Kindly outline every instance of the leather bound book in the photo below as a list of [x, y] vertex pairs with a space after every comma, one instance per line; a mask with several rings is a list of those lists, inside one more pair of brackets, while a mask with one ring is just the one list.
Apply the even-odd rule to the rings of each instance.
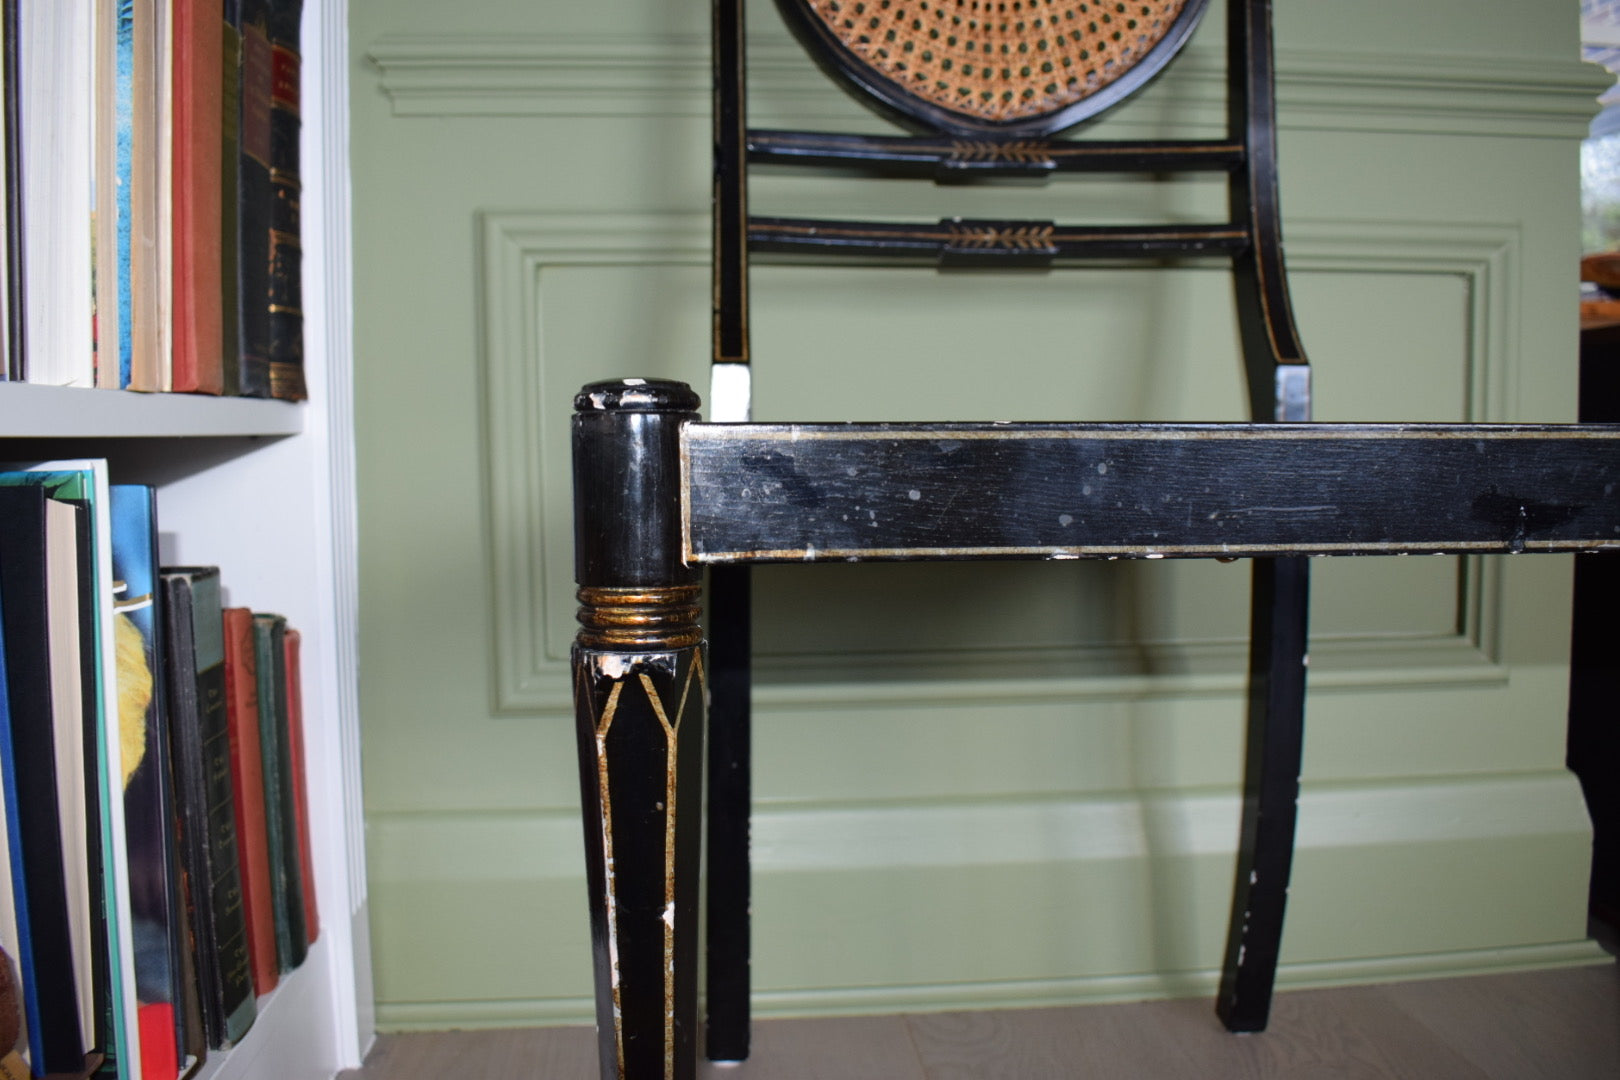
[[271, 123], [272, 62], [268, 0], [239, 0], [241, 63], [239, 147], [237, 195], [238, 251], [239, 391], [243, 396], [270, 397], [270, 335]]
[[284, 656], [285, 619], [279, 615], [255, 614], [254, 619], [266, 809], [266, 826], [271, 874], [277, 951], [283, 973], [301, 965], [306, 949], [302, 913], [302, 895], [298, 871], [295, 823], [291, 823], [292, 805], [290, 758], [284, 692], [285, 679]]
[[272, 50], [270, 292], [270, 395], [287, 400], [304, 400], [307, 396], [303, 360], [302, 263], [300, 207], [301, 183], [299, 153], [301, 60], [300, 28], [303, 0], [271, 0], [269, 25]]
[[285, 635], [286, 697], [295, 819], [304, 911], [306, 944], [313, 944], [319, 937], [319, 923], [317, 894], [315, 886], [308, 804], [308, 787], [303, 722], [301, 672], [301, 633], [290, 626]]
[[253, 621], [247, 608], [226, 608], [224, 614], [226, 701], [239, 864], [243, 886], [243, 912], [248, 931], [248, 949], [255, 993], [262, 996], [278, 985], [279, 977], [268, 843]]
[[181, 847], [193, 920], [195, 967], [202, 992], [203, 1016], [209, 1047], [224, 1047], [241, 1040], [256, 1016], [237, 843], [225, 690], [223, 622], [218, 568], [212, 567], [171, 567], [163, 569], [168, 629], [168, 676], [176, 782], [181, 822]]
[[221, 187], [222, 120], [220, 107], [223, 61], [222, 0], [173, 0], [173, 347], [172, 390], [219, 394], [223, 391], [221, 267]]

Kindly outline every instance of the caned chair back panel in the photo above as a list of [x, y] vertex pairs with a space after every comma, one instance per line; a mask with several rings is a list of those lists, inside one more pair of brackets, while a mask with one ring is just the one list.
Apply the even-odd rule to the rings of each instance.
[[777, 0], [782, 14], [811, 54], [838, 79], [902, 121], [941, 133], [965, 135], [1048, 135], [1088, 120], [1137, 91], [1172, 59], [1201, 19], [1208, 0], [811, 0]]

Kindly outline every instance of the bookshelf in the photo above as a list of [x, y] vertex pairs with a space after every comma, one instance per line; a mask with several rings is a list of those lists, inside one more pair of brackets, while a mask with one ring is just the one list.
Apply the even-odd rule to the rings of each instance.
[[0, 458], [107, 457], [114, 481], [156, 484], [163, 562], [220, 564], [229, 603], [283, 613], [304, 635], [304, 697], [308, 787], [322, 933], [304, 964], [261, 1001], [255, 1026], [235, 1049], [212, 1053], [199, 1075], [205, 1080], [325, 1080], [359, 1063], [373, 1032], [359, 769], [359, 731], [355, 674], [356, 594], [351, 375], [347, 34], [348, 0], [304, 0], [302, 137], [305, 348], [311, 401], [300, 403], [0, 383]]

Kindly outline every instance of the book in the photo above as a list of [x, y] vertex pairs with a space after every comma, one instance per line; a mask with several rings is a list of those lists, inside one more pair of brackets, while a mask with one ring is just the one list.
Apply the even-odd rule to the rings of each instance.
[[237, 843], [226, 705], [224, 633], [219, 570], [215, 567], [169, 567], [162, 570], [167, 606], [171, 731], [181, 814], [182, 853], [188, 870], [198, 975], [203, 991], [203, 1016], [210, 1047], [225, 1047], [240, 1041], [256, 1017]]
[[117, 321], [110, 330], [103, 311], [98, 311], [98, 331], [116, 340], [116, 363], [98, 369], [98, 386], [125, 388], [130, 382], [134, 343], [133, 318], [133, 192], [135, 96], [134, 0], [100, 0], [114, 10], [113, 46], [114, 77], [112, 115], [115, 190], [113, 194], [114, 242], [112, 279], [117, 302]]
[[57, 776], [49, 611], [49, 548], [48, 499], [38, 485], [0, 486], [0, 619], [4, 620], [7, 681], [7, 724], [0, 738], [0, 762], [10, 825], [19, 841], [11, 856], [13, 898], [18, 926], [20, 970], [32, 1063], [41, 1073], [82, 1069], [86, 1050], [74, 954]]
[[172, 0], [172, 251], [172, 390], [219, 394], [223, 388], [223, 362], [221, 276], [221, 195], [223, 32], [222, 0]]
[[301, 39], [302, 0], [270, 0], [269, 32], [272, 51], [271, 166], [272, 201], [270, 227], [270, 337], [269, 392], [272, 397], [297, 401], [307, 398], [304, 365], [302, 282], [300, 133]]
[[[10, 1051], [19, 1041], [21, 1034], [21, 1003], [17, 987], [19, 978], [13, 958], [18, 954], [20, 946], [16, 906], [13, 894], [12, 852], [14, 844], [20, 843], [20, 838], [11, 827], [4, 778], [10, 750], [0, 748], [0, 1053]], [[6, 673], [3, 614], [0, 614], [0, 739], [8, 748], [10, 716]]]
[[98, 748], [102, 722], [98, 685], [101, 674], [97, 638], [98, 614], [96, 607], [98, 562], [88, 500], [75, 498], [70, 504], [76, 507], [77, 617], [81, 716], [79, 721], [83, 754], [83, 791], [87, 818], [92, 823], [85, 837], [94, 883], [91, 970], [95, 1025], [93, 1045], [102, 1049], [112, 1043], [110, 952], [107, 924], [108, 890], [101, 824], [102, 768]]
[[81, 575], [79, 540], [80, 508], [49, 498], [45, 502], [47, 619], [50, 655], [51, 720], [56, 756], [56, 778], [61, 846], [71, 939], [71, 958], [78, 997], [81, 1042], [88, 1052], [96, 1043], [95, 949], [105, 941], [96, 935], [94, 894], [100, 887], [99, 868], [91, 866], [91, 845], [94, 772], [87, 765], [85, 726], [87, 688], [81, 658], [81, 583], [88, 584], [88, 575]]
[[297, 629], [288, 627], [285, 633], [285, 695], [292, 768], [293, 798], [303, 903], [306, 946], [312, 944], [319, 938], [319, 918], [308, 804], [308, 787], [302, 705], [301, 649], [301, 634]]
[[263, 996], [279, 983], [272, 879], [268, 847], [267, 818], [252, 612], [245, 608], [225, 608], [224, 615], [225, 674], [228, 729], [238, 856], [250, 963], [255, 993]]
[[120, 8], [127, 0], [93, 0], [92, 77], [93, 127], [92, 138], [93, 250], [92, 287], [94, 307], [94, 386], [105, 389], [120, 389], [128, 382], [123, 377], [122, 351], [127, 304], [122, 285], [121, 195], [128, 187], [120, 171], [124, 163], [120, 150], [119, 95], [124, 88], [120, 70], [122, 44], [119, 27]]
[[[0, 1080], [29, 1080], [30, 1070], [27, 1063], [16, 1049], [22, 1036], [22, 1005], [10, 947], [0, 947]], [[10, 892], [6, 889], [0, 889], [0, 893]]]
[[308, 943], [304, 921], [301, 863], [299, 857], [290, 736], [286, 695], [285, 641], [286, 621], [281, 615], [255, 613], [254, 624], [266, 801], [268, 847], [274, 888], [273, 901], [278, 958], [282, 972], [291, 971], [304, 961]]
[[239, 0], [241, 55], [240, 109], [237, 202], [238, 242], [239, 393], [261, 397], [270, 395], [270, 260], [272, 51], [270, 41], [268, 0]]
[[148, 1080], [172, 1080], [179, 1075], [183, 1041], [179, 1020], [181, 997], [178, 981], [183, 935], [183, 902], [179, 896], [167, 711], [163, 683], [158, 580], [156, 496], [152, 488], [141, 485], [111, 485], [110, 494], [117, 688], [125, 826], [143, 1075]]
[[165, 272], [164, 249], [168, 246], [163, 224], [169, 196], [165, 181], [168, 170], [162, 158], [162, 127], [167, 107], [161, 74], [169, 53], [160, 20], [160, 0], [129, 0], [131, 49], [130, 254], [130, 297], [131, 365], [128, 389], [159, 392], [166, 385], [169, 287]]
[[239, 187], [242, 66], [242, 38], [239, 0], [224, 0], [222, 7], [221, 93], [219, 101], [221, 117], [220, 193], [221, 349], [222, 394], [240, 394], [241, 336], [240, 309]]
[[101, 459], [42, 461], [0, 472], [0, 487], [38, 486], [51, 498], [73, 504], [81, 509], [81, 616], [84, 626], [82, 656], [91, 658], [86, 679], [87, 729], [95, 729], [85, 748], [93, 747], [99, 860], [99, 931], [105, 934], [105, 980], [97, 987], [98, 1001], [105, 1002], [103, 1034], [98, 1034], [99, 1050], [122, 1080], [141, 1080], [133, 942], [129, 929], [130, 922], [128, 865], [123, 846], [122, 751], [118, 734], [113, 623], [113, 589], [107, 463]]
[[4, 222], [3, 243], [0, 247], [0, 344], [4, 362], [0, 367], [0, 379], [24, 380], [24, 330], [26, 322], [25, 277], [22, 271], [23, 231], [21, 207], [22, 179], [21, 175], [18, 40], [18, 10], [20, 0], [0, 0], [0, 172], [3, 176], [3, 192], [0, 196], [0, 218]]
[[85, 46], [94, 40], [94, 0], [53, 0], [49, 3], [23, 3], [19, 10], [20, 114], [21, 118], [23, 273], [27, 281], [26, 377], [30, 382], [85, 387], [94, 385], [93, 220], [93, 49]]

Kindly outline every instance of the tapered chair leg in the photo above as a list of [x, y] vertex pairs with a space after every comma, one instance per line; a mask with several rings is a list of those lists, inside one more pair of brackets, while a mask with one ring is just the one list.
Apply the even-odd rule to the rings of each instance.
[[694, 1080], [698, 1037], [698, 905], [701, 852], [705, 696], [700, 577], [681, 558], [680, 430], [696, 416], [697, 397], [685, 385], [646, 379], [588, 385], [575, 401], [574, 442], [575, 546], [580, 628], [573, 653], [574, 695], [593, 950], [600, 1071], [604, 1080]]
[[1301, 558], [1258, 559], [1254, 563], [1248, 717], [1242, 819], [1232, 910], [1216, 1013], [1232, 1032], [1262, 1031], [1267, 1023], [1278, 961], [1293, 853], [1302, 755], [1309, 576], [1308, 561]]
[[710, 678], [709, 785], [707, 835], [707, 1013], [706, 1054], [714, 1061], [742, 1061], [749, 1055], [750, 935], [751, 672], [750, 569], [745, 566], [718, 566], [711, 569], [709, 581]]

